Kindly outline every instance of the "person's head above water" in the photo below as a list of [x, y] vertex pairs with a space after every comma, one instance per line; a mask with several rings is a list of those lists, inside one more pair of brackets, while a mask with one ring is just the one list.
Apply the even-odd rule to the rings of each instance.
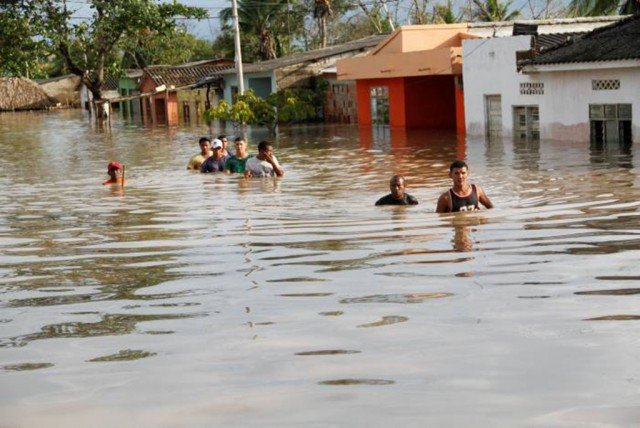
[[211, 150], [211, 140], [207, 137], [201, 137], [199, 140], [199, 145], [201, 150], [201, 154], [203, 155], [207, 155]]
[[111, 180], [115, 181], [116, 180], [122, 176], [122, 167], [121, 163], [116, 161], [117, 162], [112, 162], [108, 164], [108, 174]]
[[456, 160], [451, 163], [449, 176], [453, 181], [454, 188], [457, 190], [460, 190], [467, 185], [468, 171], [468, 166], [465, 161], [460, 160]]
[[401, 175], [394, 175], [390, 180], [389, 187], [390, 185], [390, 191], [392, 195], [395, 199], [401, 199], [404, 197], [405, 191], [406, 182], [405, 178]]
[[262, 160], [264, 160], [264, 158], [268, 156], [272, 156], [273, 152], [272, 151], [272, 145], [273, 144], [268, 141], [262, 140], [258, 145], [258, 156], [256, 156]]
[[241, 137], [237, 137], [234, 141], [234, 143], [236, 150], [235, 156], [238, 158], [243, 158], [247, 156], [247, 143], [245, 139]]

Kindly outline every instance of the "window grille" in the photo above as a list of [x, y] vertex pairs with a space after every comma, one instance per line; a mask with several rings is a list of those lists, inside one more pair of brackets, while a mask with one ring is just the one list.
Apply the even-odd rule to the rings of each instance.
[[620, 79], [599, 79], [597, 80], [592, 80], [592, 90], [616, 90], [620, 89]]
[[540, 82], [520, 82], [520, 95], [544, 95], [544, 83]]

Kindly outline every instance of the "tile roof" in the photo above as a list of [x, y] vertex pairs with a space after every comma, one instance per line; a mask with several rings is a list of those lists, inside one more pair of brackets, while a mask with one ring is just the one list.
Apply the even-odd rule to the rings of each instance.
[[207, 77], [218, 76], [223, 71], [233, 67], [228, 60], [207, 60], [175, 66], [158, 65], [149, 67], [145, 70], [150, 76], [157, 86], [163, 85], [178, 87], [190, 86]]
[[608, 26], [599, 28], [579, 38], [570, 40], [546, 51], [535, 57], [529, 64], [537, 65], [563, 63], [610, 61], [630, 59], [640, 59], [640, 15], [635, 15]]
[[557, 33], [541, 34], [537, 35], [536, 42], [536, 47], [539, 52], [543, 52], [550, 49], [562, 44], [569, 42], [571, 40], [575, 40], [580, 37], [587, 33], [585, 32], [574, 32], [570, 33]]

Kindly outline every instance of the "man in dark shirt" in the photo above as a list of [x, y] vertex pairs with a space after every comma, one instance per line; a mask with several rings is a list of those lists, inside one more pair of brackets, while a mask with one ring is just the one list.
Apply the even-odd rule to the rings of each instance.
[[400, 175], [394, 175], [390, 181], [390, 189], [391, 193], [379, 199], [375, 204], [376, 206], [385, 205], [417, 205], [418, 203], [417, 198], [405, 193], [405, 186], [406, 182], [404, 177]]
[[442, 194], [437, 201], [436, 213], [443, 213], [480, 210], [480, 203], [488, 209], [493, 208], [493, 204], [489, 199], [482, 188], [476, 184], [470, 184], [468, 181], [468, 166], [463, 160], [455, 160], [450, 166], [450, 171], [449, 175], [452, 180], [453, 184], [452, 188]]

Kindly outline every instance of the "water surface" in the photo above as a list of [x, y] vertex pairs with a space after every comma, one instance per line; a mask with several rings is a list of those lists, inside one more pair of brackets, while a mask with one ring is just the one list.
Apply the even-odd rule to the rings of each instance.
[[[186, 160], [197, 151], [197, 138], [210, 130], [200, 124], [174, 129], [141, 127], [115, 120], [109, 133], [95, 127], [78, 111], [0, 115], [0, 375], [0, 426], [354, 426], [390, 424], [402, 426], [543, 426], [634, 425], [640, 422], [639, 309], [640, 207], [635, 148], [591, 147], [588, 143], [467, 140], [439, 132], [362, 131], [350, 126], [300, 126], [283, 129], [275, 141], [276, 154], [287, 171], [283, 180], [251, 179], [186, 172]], [[441, 215], [433, 213], [438, 195], [449, 186], [447, 164], [457, 156], [469, 160], [471, 179], [481, 184], [498, 208], [480, 213]], [[374, 207], [373, 202], [388, 192], [388, 178], [395, 173], [404, 174], [420, 205], [408, 208]], [[108, 161], [119, 160], [127, 165], [127, 188], [101, 186]], [[264, 132], [250, 133], [252, 152]]]

